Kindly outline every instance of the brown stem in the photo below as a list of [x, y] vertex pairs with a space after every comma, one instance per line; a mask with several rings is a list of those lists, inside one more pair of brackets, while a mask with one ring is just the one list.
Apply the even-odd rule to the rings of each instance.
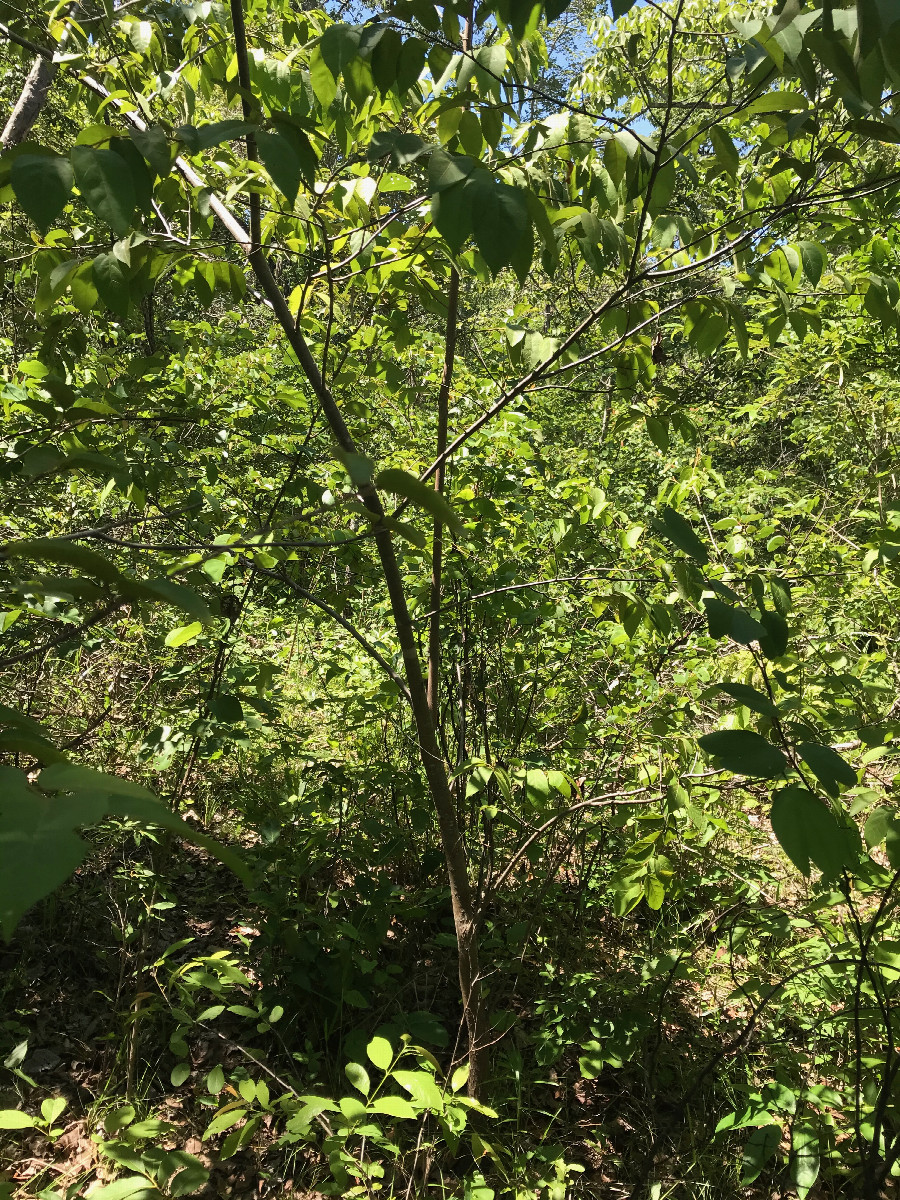
[[[444, 537], [444, 527], [440, 518], [435, 518], [433, 529], [432, 552], [432, 570], [428, 635], [427, 680], [428, 702], [434, 724], [438, 726], [439, 719], [441, 664], [441, 627], [440, 618]], [[443, 494], [446, 463], [444, 456], [447, 444], [449, 400], [456, 352], [459, 285], [459, 274], [455, 267], [451, 270], [447, 298], [448, 305], [443, 369], [438, 396], [436, 457], [440, 460], [440, 465], [434, 476], [434, 490]]]
[[[418, 740], [420, 758], [438, 820], [448, 880], [457, 939], [460, 990], [469, 1037], [469, 1092], [475, 1095], [483, 1081], [485, 1057], [484, 1013], [481, 992], [477, 915], [469, 877], [467, 853], [456, 814], [447, 768], [440, 751], [401, 573], [391, 532], [378, 523], [386, 516], [379, 495], [371, 483], [360, 488], [359, 497], [374, 518], [374, 536], [400, 648]], [[300, 329], [296, 327], [285, 298], [251, 229], [250, 237], [223, 204], [210, 205], [247, 256], [258, 283], [319, 402], [336, 442], [348, 453], [357, 453], [356, 445], [339, 408]], [[232, 16], [239, 64], [247, 61], [247, 49], [240, 0], [232, 0]], [[175, 163], [186, 180], [196, 176], [187, 163]]]
[[[230, 7], [233, 29], [235, 37], [236, 55], [243, 116], [246, 123], [253, 120], [251, 81], [243, 7], [243, 0], [231, 0]], [[261, 210], [259, 193], [251, 190], [248, 194], [250, 221], [250, 234], [252, 249], [258, 252], [261, 248]], [[259, 162], [257, 144], [255, 134], [251, 131], [246, 134], [246, 149], [248, 162]]]

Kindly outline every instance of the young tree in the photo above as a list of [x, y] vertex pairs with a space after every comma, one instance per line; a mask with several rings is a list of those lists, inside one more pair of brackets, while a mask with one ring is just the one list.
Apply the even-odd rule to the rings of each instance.
[[[899, 141], [890, 89], [898, 80], [893, 31], [871, 7], [783, 8], [736, 21], [732, 6], [677, 0], [635, 8], [619, 2], [593, 26], [596, 53], [563, 103], [545, 86], [546, 29], [561, 9], [510, 0], [479, 8], [403, 0], [357, 25], [269, 0], [194, 5], [179, 24], [149, 3], [103, 17], [52, 16], [46, 40], [3, 26], [8, 41], [51, 66], [72, 116], [34, 143], [13, 136], [0, 164], [3, 197], [16, 202], [5, 233], [44, 324], [37, 375], [19, 400], [26, 421], [13, 455], [24, 480], [64, 471], [98, 471], [120, 497], [113, 520], [52, 521], [51, 536], [7, 543], [6, 561], [82, 572], [66, 583], [82, 632], [119, 609], [152, 600], [177, 605], [197, 622], [229, 617], [197, 565], [244, 558], [256, 596], [298, 595], [328, 614], [377, 661], [410, 705], [420, 764], [439, 827], [458, 945], [460, 996], [468, 1032], [470, 1092], [482, 1087], [489, 1042], [479, 945], [481, 905], [453, 782], [452, 731], [441, 727], [447, 648], [441, 624], [448, 561], [478, 541], [477, 518], [462, 519], [446, 498], [448, 469], [515, 406], [594, 396], [600, 377], [627, 397], [655, 376], [666, 342], [685, 343], [702, 356], [722, 347], [746, 360], [751, 347], [748, 301], [768, 341], [817, 321], [815, 291], [826, 265], [825, 230], [896, 193], [897, 175], [880, 144]], [[248, 329], [279, 328], [309, 431], [327, 430], [345, 481], [337, 494], [318, 484], [299, 428], [261, 511], [212, 511], [159, 443], [140, 446], [140, 425], [176, 432], [186, 413], [172, 414], [142, 385], [113, 415], [86, 408], [77, 352], [79, 319], [127, 330], [140, 314], [151, 356], [158, 294], [189, 287], [210, 313], [225, 295], [241, 306]], [[395, 653], [381, 653], [346, 612], [345, 595], [327, 600], [307, 588], [305, 555], [314, 547], [343, 555], [349, 574], [377, 572], [392, 616]], [[458, 394], [461, 330], [482, 296], [511, 360], [485, 394]], [[390, 358], [440, 328], [443, 349], [411, 385], [417, 407], [415, 446], [395, 446], [379, 403], [400, 389]], [[546, 313], [543, 329], [508, 324], [494, 299], [508, 271], [523, 291], [566, 279], [565, 303]], [[154, 543], [132, 544], [120, 531], [149, 498], [168, 532]], [[47, 764], [54, 749], [13, 712], [9, 746]], [[58, 580], [48, 575], [24, 589], [53, 613]], [[866, 276], [867, 304], [896, 312], [896, 295]], [[423, 659], [410, 602], [425, 593], [429, 612]], [[103, 807], [74, 801], [69, 829], [98, 818]], [[155, 579], [126, 569], [132, 552], [161, 564]], [[9, 609], [22, 609], [23, 577], [13, 573]], [[73, 790], [49, 765], [37, 785]], [[40, 83], [16, 106], [32, 120]], [[491, 883], [502, 882], [525, 850], [521, 846]], [[669, 531], [683, 550], [686, 534], [675, 522]], [[245, 433], [239, 412], [228, 433]]]

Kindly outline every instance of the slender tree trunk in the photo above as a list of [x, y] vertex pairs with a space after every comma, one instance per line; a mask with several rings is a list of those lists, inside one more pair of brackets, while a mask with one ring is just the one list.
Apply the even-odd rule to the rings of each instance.
[[[58, 72], [59, 64], [53, 60], [53, 54], [49, 51], [44, 54], [37, 54], [33, 62], [17, 102], [0, 137], [0, 149], [7, 149], [19, 144], [26, 139], [37, 120], [47, 100], [50, 89]], [[67, 23], [56, 46], [57, 51], [62, 50], [69, 39], [70, 27]], [[74, 4], [69, 10], [70, 15], [76, 9]]]
[[[439, 729], [441, 666], [441, 627], [442, 575], [444, 540], [444, 527], [440, 519], [436, 517], [433, 528], [429, 631], [428, 636], [427, 684], [428, 698], [434, 724]], [[459, 272], [453, 267], [449, 280], [447, 299], [448, 306], [443, 369], [438, 397], [437, 418], [436, 458], [441, 460], [434, 477], [434, 489], [439, 493], [444, 493], [445, 463], [443, 459], [447, 444], [449, 398], [454, 367], [457, 336], [459, 284]]]
[[[402, 657], [418, 741], [419, 754], [438, 821], [450, 892], [458, 949], [459, 985], [469, 1040], [469, 1094], [475, 1096], [483, 1083], [486, 1051], [478, 940], [478, 916], [469, 876], [467, 854], [457, 816], [446, 764], [440, 751], [436, 726], [391, 531], [377, 525], [386, 514], [374, 485], [368, 484], [357, 493], [374, 518], [376, 543]], [[259, 284], [318, 399], [336, 442], [350, 454], [358, 451], [337, 404], [301, 331], [297, 327], [260, 243], [259, 196], [250, 193], [250, 236], [221, 203], [210, 204], [247, 256]], [[242, 0], [231, 0], [231, 11], [245, 118], [250, 118], [250, 74]], [[445, 361], [446, 387], [442, 381], [441, 393], [448, 397], [453, 355], [449, 351], [449, 370]], [[247, 141], [248, 158], [256, 159], [256, 146], [251, 134]], [[186, 164], [176, 164], [187, 179], [195, 173]], [[452, 327], [455, 348], [455, 297]], [[458, 295], [458, 277], [453, 294]]]
[[25, 140], [39, 117], [58, 69], [58, 65], [43, 57], [37, 56], [34, 60], [18, 100], [0, 137], [0, 145], [4, 150], [14, 146]]

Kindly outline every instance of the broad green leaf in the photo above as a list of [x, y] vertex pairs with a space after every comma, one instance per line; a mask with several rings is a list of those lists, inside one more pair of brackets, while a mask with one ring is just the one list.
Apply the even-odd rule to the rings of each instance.
[[759, 646], [765, 656], [771, 660], [780, 658], [787, 650], [789, 638], [789, 629], [786, 621], [780, 612], [767, 610], [760, 614], [760, 622], [766, 630], [765, 636], [759, 638]]
[[213, 615], [205, 601], [191, 588], [168, 579], [158, 578], [157, 579], [139, 580], [125, 579], [119, 583], [120, 590], [127, 594], [133, 595], [139, 598], [165, 602], [194, 617], [204, 625], [213, 619]]
[[791, 1178], [797, 1186], [798, 1200], [805, 1200], [817, 1180], [820, 1166], [819, 1134], [817, 1129], [811, 1122], [799, 1121], [793, 1126], [790, 1169]]
[[416, 1119], [420, 1113], [404, 1098], [397, 1096], [383, 1096], [372, 1101], [368, 1106], [368, 1111], [375, 1113], [403, 1119]]
[[784, 773], [788, 767], [788, 762], [781, 750], [756, 733], [745, 730], [726, 730], [707, 734], [697, 740], [704, 751], [717, 759], [724, 768], [736, 774], [762, 778], [771, 778]]
[[661, 520], [652, 523], [656, 530], [701, 565], [708, 563], [709, 557], [707, 549], [695, 532], [691, 524], [680, 514], [672, 508], [666, 507], [661, 510]]
[[69, 565], [110, 583], [118, 582], [122, 576], [117, 567], [102, 555], [76, 542], [64, 539], [23, 539], [4, 544], [2, 548], [2, 557]]
[[808, 110], [809, 102], [805, 96], [794, 92], [786, 91], [773, 91], [762, 95], [758, 97], [741, 110], [738, 116], [782, 112], [798, 112]]
[[46, 233], [69, 199], [74, 181], [72, 166], [66, 158], [51, 153], [45, 154], [21, 154], [13, 161], [10, 174], [10, 181], [17, 200], [24, 211], [34, 222], [42, 233]]
[[304, 172], [296, 151], [287, 138], [280, 133], [261, 133], [256, 134], [256, 138], [261, 160], [275, 184], [285, 197], [291, 206], [295, 201]]
[[104, 1117], [103, 1124], [107, 1134], [111, 1135], [126, 1127], [133, 1122], [136, 1114], [134, 1107], [130, 1104], [126, 1104], [116, 1109], [109, 1113]]
[[656, 910], [660, 909], [663, 903], [665, 896], [665, 889], [663, 884], [657, 876], [653, 875], [646, 875], [643, 882], [644, 895], [649, 908]]
[[201, 1140], [205, 1140], [229, 1129], [243, 1119], [247, 1114], [247, 1109], [243, 1107], [237, 1107], [229, 1105], [218, 1113], [209, 1124], [201, 1136]]
[[10, 767], [0, 767], [0, 853], [4, 866], [0, 876], [0, 930], [5, 940], [9, 940], [18, 922], [27, 910], [63, 882], [82, 864], [88, 853], [88, 846], [75, 832], [76, 828], [97, 823], [105, 815], [106, 797], [94, 794], [76, 796], [63, 803], [42, 793], [28, 783], [23, 772]]
[[151, 126], [143, 130], [131, 128], [128, 133], [139, 151], [161, 179], [168, 175], [171, 167], [172, 157], [165, 131], [161, 126]]
[[777, 1150], [782, 1136], [781, 1125], [769, 1124], [755, 1129], [745, 1146], [743, 1154], [742, 1186], [749, 1185], [758, 1177], [767, 1162]]
[[111, 1183], [91, 1191], [91, 1200], [158, 1200], [160, 1194], [159, 1189], [154, 1186], [146, 1176], [140, 1175], [135, 1175], [118, 1179]]
[[75, 182], [84, 200], [94, 213], [120, 237], [124, 237], [131, 227], [136, 201], [136, 196], [132, 176], [124, 159], [111, 150], [85, 146], [74, 146], [69, 155], [74, 170]]
[[67, 1101], [62, 1096], [56, 1096], [42, 1101], [41, 1108], [41, 1115], [43, 1120], [49, 1124], [53, 1124], [67, 1107]]
[[[0, 932], [7, 941], [19, 920], [30, 907], [66, 880], [85, 858], [89, 848], [74, 830], [94, 824], [110, 815], [148, 825], [166, 828], [215, 856], [248, 884], [250, 876], [238, 854], [187, 824], [144, 789], [124, 779], [71, 764], [47, 766], [39, 775], [37, 786], [30, 785], [22, 772], [10, 767], [0, 767], [0, 851], [5, 869], [0, 875]], [[51, 796], [47, 792], [71, 793]]]
[[827, 793], [836, 798], [839, 794], [842, 787], [853, 787], [857, 782], [857, 772], [842, 758], [840, 754], [829, 746], [810, 742], [802, 742], [797, 748], [799, 755], [810, 768]]
[[778, 710], [769, 697], [754, 687], [744, 684], [727, 682], [715, 686], [710, 692], [715, 691], [723, 692], [739, 703], [762, 715], [770, 717], [778, 717]]
[[894, 810], [886, 807], [880, 807], [873, 812], [867, 820], [864, 829], [864, 835], [867, 848], [871, 849], [884, 841], [889, 864], [896, 870], [900, 868], [900, 818]]
[[366, 1115], [367, 1111], [366, 1105], [356, 1097], [352, 1096], [344, 1096], [339, 1103], [339, 1108], [344, 1117], [350, 1122], [355, 1124], [362, 1119]]
[[707, 614], [710, 636], [715, 637], [726, 636], [743, 645], [747, 645], [754, 641], [761, 641], [769, 635], [765, 626], [754, 618], [743, 608], [737, 605], [728, 605], [714, 597], [703, 597], [703, 603]]
[[366, 1049], [367, 1055], [372, 1063], [380, 1070], [388, 1071], [393, 1061], [394, 1054], [390, 1043], [385, 1037], [375, 1036], [368, 1044]]
[[165, 645], [172, 648], [176, 648], [193, 639], [202, 632], [203, 627], [201, 622], [196, 621], [188, 625], [175, 628], [168, 633], [165, 638]]
[[831, 879], [855, 865], [859, 847], [859, 838], [855, 830], [839, 824], [830, 808], [805, 788], [794, 786], [780, 790], [774, 798], [771, 811], [772, 828], [782, 848], [800, 872], [808, 877], [811, 863], [818, 867], [826, 878]]
[[371, 1084], [368, 1074], [362, 1065], [354, 1062], [351, 1062], [345, 1065], [345, 1073], [351, 1084], [365, 1096], [368, 1096], [371, 1089]]
[[344, 23], [336, 23], [328, 26], [323, 35], [319, 47], [322, 59], [336, 81], [347, 65], [358, 55], [361, 35], [360, 27], [348, 25]]
[[62, 763], [66, 762], [66, 755], [61, 751], [48, 739], [25, 730], [10, 728], [0, 733], [0, 753], [14, 754], [24, 754], [34, 758], [40, 762], [48, 764]]
[[527, 799], [532, 803], [538, 805], [543, 805], [548, 801], [550, 786], [548, 776], [544, 770], [535, 768], [527, 771], [525, 776], [524, 787]]
[[420, 1107], [427, 1108], [440, 1112], [444, 1110], [444, 1099], [432, 1075], [424, 1071], [396, 1070], [392, 1073], [394, 1079], [409, 1092], [415, 1104]]
[[213, 147], [221, 143], [234, 141], [242, 137], [256, 127], [240, 119], [228, 119], [197, 126], [183, 125], [176, 129], [176, 136], [192, 155]]
[[445, 525], [458, 537], [464, 533], [461, 522], [444, 496], [431, 485], [421, 481], [414, 476], [399, 468], [390, 468], [381, 472], [376, 479], [377, 488], [395, 493], [419, 507], [424, 508]]
[[28, 1114], [16, 1109], [5, 1109], [0, 1111], [0, 1129], [16, 1129], [31, 1128], [35, 1126], [35, 1119]]
[[96, 256], [92, 263], [92, 278], [98, 297], [112, 312], [121, 317], [127, 317], [131, 301], [131, 295], [127, 270], [115, 254], [110, 252]]
[[469, 1077], [470, 1066], [468, 1061], [455, 1069], [451, 1077], [450, 1085], [451, 1089], [454, 1093], [459, 1091], [464, 1087], [467, 1082]]
[[797, 247], [800, 253], [804, 273], [812, 285], [816, 286], [820, 281], [826, 262], [826, 254], [824, 249], [819, 243], [808, 241], [801, 241]]
[[713, 126], [709, 132], [716, 158], [721, 167], [732, 177], [736, 176], [740, 162], [740, 157], [732, 139], [721, 126]]

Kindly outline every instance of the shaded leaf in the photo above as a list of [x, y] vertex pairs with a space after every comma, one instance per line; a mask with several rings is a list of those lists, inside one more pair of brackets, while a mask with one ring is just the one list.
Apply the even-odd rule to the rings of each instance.
[[781, 750], [756, 733], [745, 730], [725, 730], [708, 734], [698, 739], [701, 747], [720, 762], [723, 767], [735, 773], [753, 777], [771, 778], [786, 772], [789, 763]]
[[58, 214], [62, 211], [70, 196], [74, 181], [74, 174], [70, 162], [63, 156], [49, 154], [21, 154], [13, 161], [10, 174], [10, 181], [17, 200], [22, 208], [43, 233], [47, 232]]
[[810, 864], [816, 865], [826, 878], [833, 878], [855, 864], [859, 846], [858, 832], [839, 823], [830, 808], [805, 788], [797, 785], [780, 790], [774, 798], [771, 811], [772, 828], [782, 848], [797, 868], [807, 877], [810, 873]]

